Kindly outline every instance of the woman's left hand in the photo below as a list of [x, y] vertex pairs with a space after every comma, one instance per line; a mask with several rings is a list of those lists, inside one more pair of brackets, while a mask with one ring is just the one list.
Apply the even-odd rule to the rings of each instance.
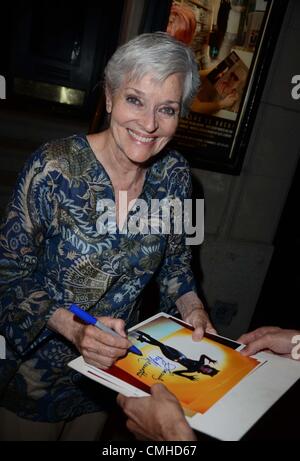
[[210, 333], [217, 334], [216, 330], [214, 329], [204, 308], [199, 306], [198, 308], [195, 307], [192, 311], [182, 318], [184, 321], [192, 325], [195, 329], [192, 336], [193, 340], [198, 341], [196, 340], [201, 340], [205, 332]]
[[197, 294], [193, 292], [189, 292], [180, 297], [176, 302], [176, 305], [184, 321], [192, 325], [195, 329], [192, 336], [194, 341], [201, 340], [205, 332], [215, 334], [217, 333], [211, 323], [202, 303]]

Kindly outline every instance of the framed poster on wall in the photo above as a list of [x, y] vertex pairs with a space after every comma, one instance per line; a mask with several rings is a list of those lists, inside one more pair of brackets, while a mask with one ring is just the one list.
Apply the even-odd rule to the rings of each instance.
[[285, 11], [287, 2], [282, 0], [173, 0], [168, 19], [167, 31], [173, 36], [189, 45], [195, 53], [199, 68], [201, 83], [199, 92], [192, 105], [189, 115], [181, 120], [175, 137], [172, 142], [173, 146], [186, 156], [192, 166], [232, 174], [239, 174], [241, 169], [262, 92]]

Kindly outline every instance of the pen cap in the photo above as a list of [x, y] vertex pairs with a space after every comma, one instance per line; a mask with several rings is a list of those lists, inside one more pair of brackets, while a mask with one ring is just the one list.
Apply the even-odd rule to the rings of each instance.
[[69, 310], [79, 318], [85, 322], [85, 323], [95, 325], [97, 321], [97, 319], [93, 317], [87, 312], [86, 312], [79, 307], [75, 304], [72, 304], [69, 309]]

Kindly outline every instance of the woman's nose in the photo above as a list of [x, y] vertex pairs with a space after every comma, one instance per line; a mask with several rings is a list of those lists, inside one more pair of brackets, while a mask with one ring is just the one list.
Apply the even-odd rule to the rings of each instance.
[[155, 110], [154, 109], [150, 109], [146, 111], [145, 111], [140, 120], [140, 124], [144, 130], [148, 133], [152, 133], [156, 131], [158, 127], [157, 115]]

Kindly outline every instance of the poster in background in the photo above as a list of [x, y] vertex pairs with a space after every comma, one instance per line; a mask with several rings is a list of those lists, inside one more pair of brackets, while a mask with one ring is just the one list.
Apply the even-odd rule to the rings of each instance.
[[256, 112], [256, 108], [263, 86], [274, 46], [283, 17], [285, 6], [283, 1], [245, 0], [173, 0], [170, 12], [167, 30], [173, 36], [187, 44], [194, 50], [200, 71], [201, 87], [193, 103], [188, 117], [181, 119], [173, 145], [189, 159], [192, 166], [236, 174], [240, 171]]

